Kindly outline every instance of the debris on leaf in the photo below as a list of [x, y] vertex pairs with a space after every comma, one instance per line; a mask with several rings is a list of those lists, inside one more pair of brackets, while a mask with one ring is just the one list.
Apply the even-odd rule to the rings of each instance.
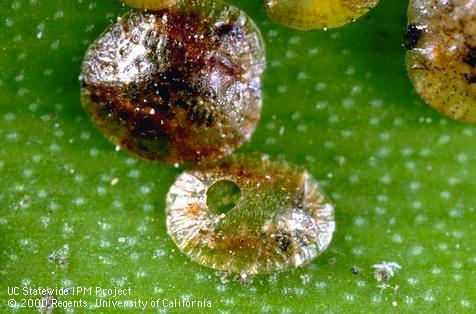
[[39, 308], [39, 312], [43, 314], [49, 314], [53, 313], [54, 304], [53, 303], [55, 299], [55, 297], [53, 293], [49, 292], [46, 295], [45, 294], [41, 300], [41, 303]]
[[64, 245], [61, 249], [55, 251], [48, 256], [49, 261], [53, 262], [59, 266], [64, 267], [68, 264], [67, 263], [69, 255], [69, 247], [68, 245]]
[[375, 278], [379, 284], [379, 287], [385, 288], [389, 287], [388, 286], [387, 282], [394, 276], [396, 271], [402, 268], [398, 263], [394, 262], [385, 262], [385, 261], [380, 264], [376, 264], [371, 267], [375, 269], [374, 274]]

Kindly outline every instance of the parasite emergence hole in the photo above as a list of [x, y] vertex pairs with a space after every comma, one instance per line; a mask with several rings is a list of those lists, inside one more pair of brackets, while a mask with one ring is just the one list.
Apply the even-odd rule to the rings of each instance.
[[207, 192], [207, 203], [208, 209], [215, 213], [220, 214], [225, 214], [235, 207], [241, 197], [241, 191], [237, 184], [231, 181], [227, 180], [221, 180], [211, 185]]

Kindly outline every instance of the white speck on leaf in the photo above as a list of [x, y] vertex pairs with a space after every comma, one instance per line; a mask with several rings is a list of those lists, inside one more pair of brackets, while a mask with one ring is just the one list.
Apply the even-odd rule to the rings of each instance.
[[379, 287], [383, 288], [387, 288], [388, 286], [387, 282], [393, 277], [394, 277], [396, 271], [400, 270], [402, 268], [398, 263], [394, 262], [385, 262], [385, 261], [379, 264], [375, 264], [371, 267], [375, 269], [374, 274], [375, 278], [379, 284]]

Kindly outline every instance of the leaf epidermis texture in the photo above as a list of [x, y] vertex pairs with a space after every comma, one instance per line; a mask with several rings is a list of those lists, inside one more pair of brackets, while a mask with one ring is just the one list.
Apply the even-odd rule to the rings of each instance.
[[[342, 28], [327, 31], [297, 32], [268, 21], [262, 1], [233, 1], [252, 17], [260, 28], [267, 46], [267, 68], [263, 82], [264, 96], [262, 119], [250, 143], [243, 146], [241, 152], [259, 151], [303, 166], [319, 181], [336, 205], [336, 232], [328, 250], [307, 267], [275, 277], [257, 276], [251, 286], [242, 286], [234, 281], [224, 284], [217, 273], [189, 261], [175, 246], [165, 232], [165, 195], [182, 168], [146, 163], [116, 150], [95, 128], [80, 106], [78, 76], [83, 55], [89, 44], [119, 16], [129, 10], [115, 1], [15, 1], [1, 2], [0, 19], [0, 177], [0, 266], [1, 299], [6, 300], [7, 286], [131, 286], [135, 297], [144, 299], [169, 298], [210, 299], [215, 311], [330, 311], [347, 312], [432, 310], [462, 312], [474, 311], [473, 271], [476, 263], [475, 200], [475, 156], [471, 147], [475, 143], [476, 129], [471, 125], [449, 120], [424, 104], [415, 92], [406, 74], [402, 38], [406, 23], [407, 1], [384, 1], [362, 18]], [[371, 266], [383, 261], [396, 262], [402, 267], [389, 282], [390, 288], [382, 290], [377, 285]], [[67, 263], [62, 267], [48, 257], [67, 245]], [[356, 276], [350, 270], [353, 266], [361, 270]]]

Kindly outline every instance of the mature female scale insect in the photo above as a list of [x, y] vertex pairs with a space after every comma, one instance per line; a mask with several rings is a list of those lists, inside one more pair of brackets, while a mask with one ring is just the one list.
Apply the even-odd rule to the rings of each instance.
[[[166, 200], [168, 233], [180, 249], [193, 260], [205, 266], [226, 272], [244, 275], [265, 274], [283, 271], [298, 267], [311, 261], [326, 249], [330, 242], [335, 228], [334, 208], [322, 191], [318, 183], [310, 174], [282, 161], [270, 161], [266, 156], [256, 155], [236, 155], [221, 160], [211, 168], [188, 171], [180, 175], [170, 189]], [[212, 196], [218, 192], [219, 197]]]
[[120, 0], [124, 3], [132, 7], [141, 9], [154, 10], [158, 10], [170, 7], [175, 4], [179, 0]]
[[408, 12], [408, 26], [405, 38], [405, 45], [408, 50], [407, 55], [407, 68], [411, 79], [417, 91], [428, 104], [451, 118], [476, 123], [476, 0], [410, 0]]
[[82, 65], [81, 90], [83, 106], [100, 129], [109, 137], [112, 142], [145, 159], [171, 163], [209, 161], [231, 153], [244, 142], [250, 139], [260, 117], [261, 105], [261, 78], [265, 65], [264, 49], [261, 36], [255, 24], [239, 9], [214, 0], [194, 1], [190, 0], [160, 11], [132, 11], [121, 18], [96, 40], [87, 51]]
[[315, 29], [332, 28], [339, 27], [353, 21], [363, 15], [378, 4], [379, 0], [284, 0], [266, 0], [266, 8], [269, 17], [276, 22], [292, 28], [303, 30]]

